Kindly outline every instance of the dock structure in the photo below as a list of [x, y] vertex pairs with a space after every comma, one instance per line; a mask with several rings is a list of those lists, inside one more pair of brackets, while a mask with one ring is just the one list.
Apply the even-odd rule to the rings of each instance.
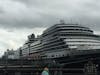
[[[95, 58], [91, 57], [90, 58], [86, 56], [87, 57], [83, 57], [77, 58], [78, 57], [74, 58], [76, 57], [68, 59], [67, 59], [65, 63], [65, 60], [58, 60], [60, 61], [55, 64], [49, 63], [48, 62], [49, 71], [50, 75], [99, 75], [100, 73], [99, 74], [100, 70], [99, 66], [100, 64], [100, 57], [95, 56], [93, 57]], [[2, 63], [0, 63], [0, 75], [40, 75], [43, 70], [44, 67], [42, 67], [46, 64], [48, 63], [43, 64], [42, 61], [40, 65], [40, 63], [38, 64], [36, 64], [36, 62], [32, 60], [6, 60], [6, 62], [7, 63], [3, 64], [5, 61], [1, 60], [0, 61], [2, 61]], [[29, 62], [31, 63], [26, 63]], [[12, 62], [14, 63], [11, 63]]]

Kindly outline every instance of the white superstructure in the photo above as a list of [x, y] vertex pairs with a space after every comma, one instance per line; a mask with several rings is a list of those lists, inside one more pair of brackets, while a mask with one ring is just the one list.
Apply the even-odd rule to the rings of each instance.
[[[72, 50], [74, 54], [74, 52], [90, 50], [88, 51], [92, 50], [91, 51], [93, 50], [100, 49], [100, 37], [99, 35], [95, 35], [91, 29], [87, 27], [84, 27], [78, 24], [68, 24], [63, 23], [59, 24], [55, 24], [54, 26], [52, 26], [44, 31], [42, 35], [39, 36], [41, 37], [35, 38], [34, 34], [30, 35], [28, 40], [23, 46], [22, 48], [21, 46], [22, 56], [24, 57], [28, 57], [34, 59], [39, 59], [52, 58], [56, 58], [69, 56], [72, 52]], [[84, 55], [84, 52], [83, 53]]]

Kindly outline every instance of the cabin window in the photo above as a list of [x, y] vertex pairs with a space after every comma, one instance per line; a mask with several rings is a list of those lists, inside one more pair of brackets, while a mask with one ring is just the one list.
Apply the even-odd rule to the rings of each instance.
[[51, 56], [54, 57], [54, 55]]

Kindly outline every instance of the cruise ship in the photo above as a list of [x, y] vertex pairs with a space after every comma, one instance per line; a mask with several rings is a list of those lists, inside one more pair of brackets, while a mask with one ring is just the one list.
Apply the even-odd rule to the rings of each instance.
[[82, 25], [72, 23], [68, 24], [67, 24], [63, 22], [62, 22], [58, 24], [56, 24], [46, 29], [41, 35], [37, 37], [36, 38], [34, 34], [33, 34], [29, 36], [28, 35], [28, 39], [24, 45], [20, 48], [22, 53], [22, 57], [25, 58], [30, 58], [35, 60], [40, 59], [51, 59], [65, 57], [73, 56], [74, 54], [74, 56], [90, 54], [94, 53], [99, 52], [100, 46], [100, 36], [93, 33], [93, 29], [92, 31], [90, 28], [82, 26]]

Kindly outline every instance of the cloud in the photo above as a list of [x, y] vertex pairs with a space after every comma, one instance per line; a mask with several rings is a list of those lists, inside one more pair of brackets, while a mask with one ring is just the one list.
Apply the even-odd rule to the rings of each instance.
[[[33, 3], [34, 2], [36, 1], [34, 0], [11, 0], [14, 1], [21, 2], [22, 3], [29, 4], [29, 5]], [[36, 0], [38, 1], [40, 0]]]
[[0, 53], [3, 53], [1, 54], [0, 55], [1, 56], [2, 55], [5, 50], [6, 52], [6, 49], [14, 49], [15, 50], [24, 44], [27, 39], [27, 36], [33, 33], [37, 35], [35, 36], [42, 34], [42, 31], [46, 28], [39, 28], [25, 29], [27, 28], [19, 29], [10, 30], [6, 29], [1, 29], [0, 27], [0, 37], [1, 35], [0, 40]]
[[0, 15], [5, 12], [4, 11], [2, 8], [2, 7], [0, 7]]
[[54, 24], [58, 22], [58, 20], [62, 19], [66, 20], [66, 22], [70, 20], [71, 18], [73, 21], [74, 22], [80, 22], [89, 26], [94, 25], [94, 23], [97, 27], [93, 29], [98, 29], [100, 23], [99, 22], [100, 16], [99, 12], [100, 14], [99, 6], [100, 8], [100, 1], [96, 0], [73, 0], [75, 1], [71, 0], [49, 0], [51, 1], [47, 0], [1, 0], [0, 2], [0, 6], [2, 6], [2, 10], [3, 9], [5, 13], [4, 12], [1, 16], [0, 14], [0, 25], [1, 27], [14, 28], [12, 27], [17, 28], [21, 28], [25, 27], [25, 28], [42, 27], [48, 27], [50, 25]]

